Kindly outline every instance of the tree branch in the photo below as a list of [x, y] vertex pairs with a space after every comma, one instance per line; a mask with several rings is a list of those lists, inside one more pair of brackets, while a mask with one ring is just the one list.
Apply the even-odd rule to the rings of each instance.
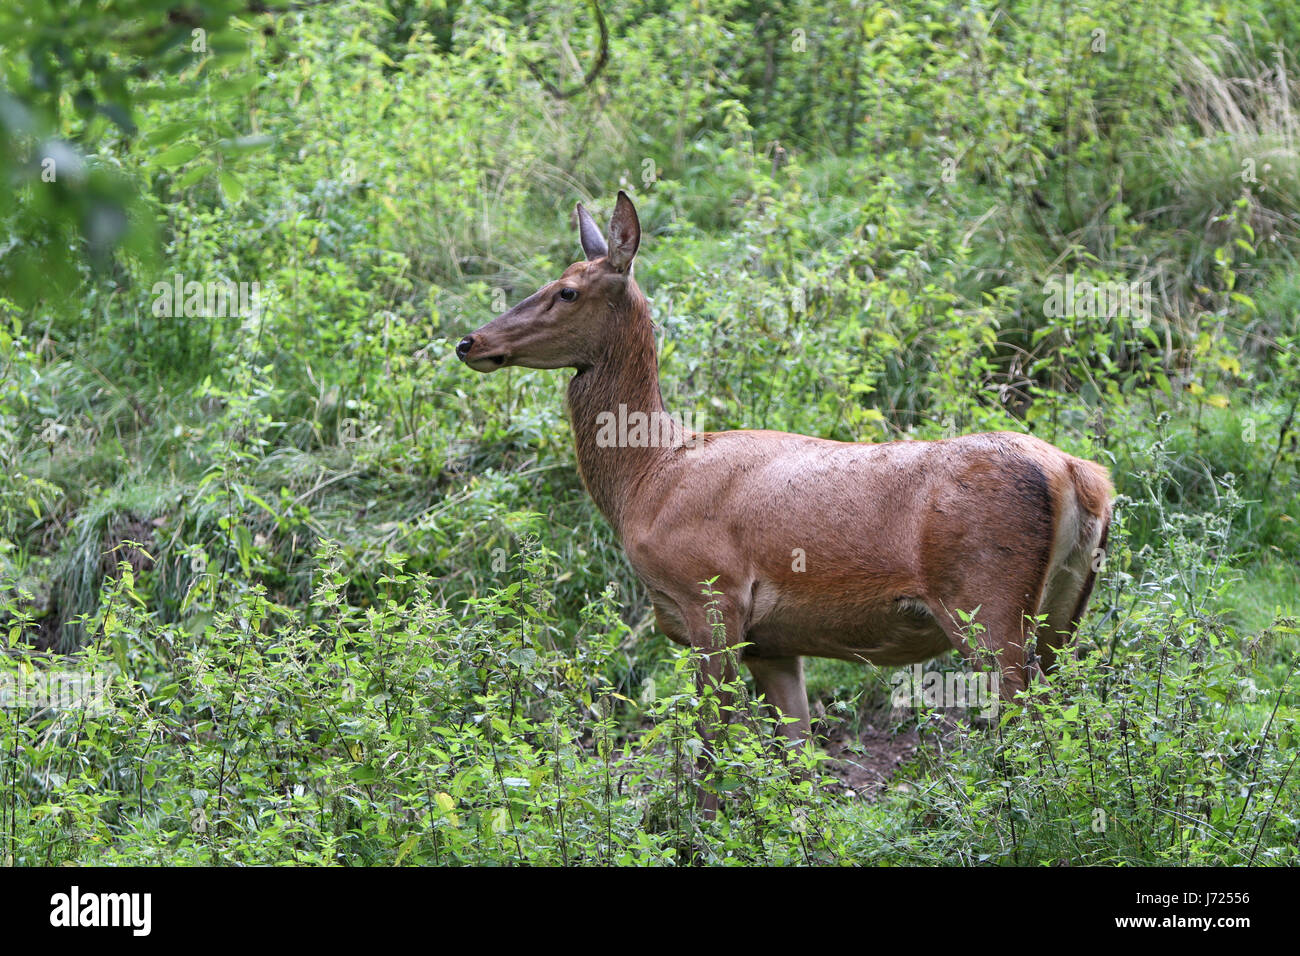
[[591, 0], [591, 5], [595, 15], [600, 35], [599, 42], [599, 52], [595, 62], [585, 75], [580, 83], [566, 90], [559, 88], [544, 76], [539, 65], [530, 61], [525, 61], [525, 65], [539, 83], [553, 96], [559, 99], [567, 99], [587, 88], [595, 81], [607, 64], [609, 56], [609, 39], [607, 25], [602, 11], [597, 0]]

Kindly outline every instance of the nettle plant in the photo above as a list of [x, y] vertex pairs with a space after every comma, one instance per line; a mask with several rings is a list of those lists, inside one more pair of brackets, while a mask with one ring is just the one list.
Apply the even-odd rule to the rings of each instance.
[[[21, 865], [80, 862], [384, 864], [803, 862], [836, 860], [830, 804], [810, 779], [816, 759], [772, 745], [775, 727], [741, 684], [696, 688], [693, 654], [677, 651], [633, 699], [622, 691], [628, 634], [612, 587], [586, 605], [572, 634], [555, 612], [556, 555], [523, 533], [511, 576], [453, 612], [438, 600], [430, 577], [407, 572], [405, 556], [389, 556], [374, 601], [356, 605], [340, 547], [328, 543], [317, 550], [311, 601], [303, 608], [282, 606], [241, 578], [238, 564], [208, 563], [192, 586], [188, 621], [162, 624], [149, 615], [128, 562], [105, 585], [96, 611], [82, 622], [89, 641], [68, 663], [110, 677], [108, 706], [94, 712], [43, 706], [2, 710], [4, 859]], [[727, 692], [743, 715], [712, 746], [712, 786], [734, 809], [727, 820], [703, 821], [695, 808], [696, 714], [717, 706]], [[4, 656], [4, 674], [31, 667], [16, 657]]]

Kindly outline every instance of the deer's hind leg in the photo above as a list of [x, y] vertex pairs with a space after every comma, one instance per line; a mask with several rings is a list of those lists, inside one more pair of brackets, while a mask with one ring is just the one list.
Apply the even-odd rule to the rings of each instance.
[[[969, 474], [966, 483], [936, 504], [936, 515], [964, 515], [959, 526], [940, 520], [926, 528], [923, 543], [928, 553], [937, 557], [927, 568], [927, 603], [953, 645], [971, 661], [979, 657], [979, 649], [995, 655], [1001, 675], [1000, 692], [1004, 700], [1013, 699], [1041, 669], [1026, 649], [1034, 634], [1028, 616], [1039, 615], [1056, 535], [1055, 502], [1046, 473], [1036, 461], [1011, 455], [999, 471]], [[974, 646], [967, 641], [968, 626], [957, 611], [974, 612]], [[998, 533], [992, 540], [984, 529], [996, 528]], [[980, 503], [972, 513], [971, 501]]]
[[999, 695], [1005, 700], [1012, 700], [1019, 692], [1027, 687], [1036, 667], [1027, 660], [1026, 646], [1030, 633], [1031, 624], [1026, 618], [1023, 606], [997, 609], [980, 606], [971, 624], [967, 624], [955, 613], [939, 611], [936, 616], [952, 644], [974, 669], [988, 671], [990, 660], [995, 663]]
[[[987, 667], [989, 656], [994, 659], [1000, 673], [999, 693], [1004, 700], [1012, 700], [1041, 670], [1041, 662], [1030, 656], [1029, 647], [1037, 645], [1032, 617], [1038, 615], [1047, 568], [1049, 545], [1045, 543], [1040, 548], [1026, 547], [1023, 555], [1000, 563], [971, 564], [981, 570], [962, 577], [954, 575], [947, 579], [961, 582], [958, 587], [941, 590], [927, 598], [927, 604], [952, 645], [976, 668]], [[968, 622], [959, 611], [974, 617]]]

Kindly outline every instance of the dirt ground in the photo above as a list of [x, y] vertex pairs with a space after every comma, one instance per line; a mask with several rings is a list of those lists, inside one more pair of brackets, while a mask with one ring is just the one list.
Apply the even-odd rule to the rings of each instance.
[[823, 745], [832, 762], [827, 769], [838, 782], [841, 792], [874, 802], [884, 793], [900, 766], [914, 757], [919, 745], [918, 733], [914, 726], [895, 731], [886, 711], [873, 723], [864, 724], [855, 732], [844, 726], [830, 728]]

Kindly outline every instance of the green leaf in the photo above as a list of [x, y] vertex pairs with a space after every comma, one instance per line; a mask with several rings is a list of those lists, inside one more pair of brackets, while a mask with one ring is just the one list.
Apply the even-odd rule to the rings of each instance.
[[171, 143], [184, 134], [192, 129], [194, 124], [189, 121], [175, 121], [162, 124], [146, 132], [140, 139], [140, 145], [148, 147], [155, 147]]
[[274, 138], [267, 135], [248, 135], [222, 140], [219, 146], [224, 155], [247, 153], [267, 148], [274, 143]]
[[220, 173], [219, 178], [222, 190], [227, 199], [231, 202], [236, 202], [243, 195], [244, 187], [242, 183], [233, 174], [228, 171], [223, 169]]
[[400, 865], [403, 860], [415, 846], [418, 841], [419, 834], [411, 834], [403, 841], [394, 861], [394, 865]]
[[153, 157], [151, 164], [156, 167], [166, 169], [175, 168], [185, 164], [198, 155], [201, 150], [201, 146], [193, 142], [188, 142], [175, 145]]
[[183, 189], [192, 186], [205, 178], [213, 172], [215, 167], [209, 163], [201, 163], [193, 166], [182, 176], [176, 182], [176, 187]]

